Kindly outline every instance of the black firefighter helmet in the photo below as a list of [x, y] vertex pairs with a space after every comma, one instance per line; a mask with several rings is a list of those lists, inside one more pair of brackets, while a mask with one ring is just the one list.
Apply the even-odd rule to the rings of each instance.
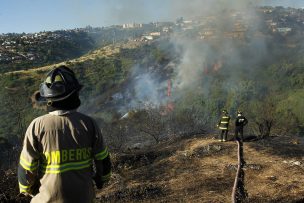
[[48, 73], [46, 78], [44, 82], [40, 84], [39, 93], [38, 97], [36, 95], [37, 100], [51, 102], [61, 101], [66, 99], [74, 93], [79, 91], [80, 89], [81, 91], [82, 86], [78, 81], [73, 71], [67, 67], [62, 65], [62, 66], [55, 68]]

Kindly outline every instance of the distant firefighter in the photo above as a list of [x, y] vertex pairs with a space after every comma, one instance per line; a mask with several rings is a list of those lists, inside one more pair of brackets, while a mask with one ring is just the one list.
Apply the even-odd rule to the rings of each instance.
[[237, 117], [235, 123], [235, 138], [238, 139], [239, 139], [238, 135], [240, 132], [240, 136], [242, 142], [243, 140], [243, 128], [246, 124], [247, 126], [248, 120], [242, 115], [244, 114], [240, 111], [237, 112]]
[[223, 110], [222, 112], [222, 116], [219, 122], [218, 123], [217, 127], [221, 130], [220, 137], [219, 141], [223, 142], [227, 141], [227, 137], [229, 128], [230, 115], [229, 117], [227, 110]]

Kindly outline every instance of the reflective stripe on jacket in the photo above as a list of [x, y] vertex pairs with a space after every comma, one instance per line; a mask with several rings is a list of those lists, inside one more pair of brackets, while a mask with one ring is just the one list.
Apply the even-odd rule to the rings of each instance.
[[96, 177], [102, 181], [106, 181], [110, 178], [111, 170], [111, 166], [108, 149], [105, 145], [99, 128], [93, 119], [76, 111], [66, 112], [56, 112], [39, 117], [32, 121], [26, 132], [22, 151], [20, 157], [18, 172], [18, 177], [20, 192], [27, 192], [35, 195], [31, 202], [35, 202], [39, 203], [50, 202], [62, 203], [71, 202], [75, 203], [92, 202], [95, 197], [92, 178], [93, 178], [93, 164], [95, 164], [96, 170]]
[[226, 115], [223, 115], [218, 124], [219, 125], [219, 129], [224, 130], [228, 130], [229, 125], [230, 117]]

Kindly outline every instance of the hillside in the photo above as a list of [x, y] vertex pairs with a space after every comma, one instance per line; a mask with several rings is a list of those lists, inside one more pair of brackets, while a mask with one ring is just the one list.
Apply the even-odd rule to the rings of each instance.
[[[185, 138], [173, 139], [148, 148], [134, 149], [121, 153], [112, 153], [113, 166], [113, 175], [110, 182], [101, 190], [97, 190], [97, 202], [195, 202], [231, 202], [231, 193], [236, 171], [237, 158], [236, 154], [237, 150], [236, 144], [232, 141], [224, 143], [217, 142], [211, 135], [198, 135], [191, 138]], [[293, 139], [289, 137], [271, 137], [265, 140], [244, 142], [245, 170], [245, 186], [248, 196], [245, 202], [285, 202], [302, 202], [304, 195], [304, 174], [303, 170], [304, 164], [304, 141], [297, 138]], [[9, 199], [14, 199], [17, 194], [17, 186], [16, 173], [12, 171], [7, 171], [1, 180], [0, 200]]]
[[[304, 67], [302, 37], [303, 28], [299, 24], [303, 18], [303, 10], [276, 8], [258, 8], [253, 16], [245, 12], [230, 11], [223, 14], [227, 19], [217, 16], [210, 18], [204, 17], [188, 20], [180, 19], [173, 23], [154, 23], [145, 25], [141, 28], [126, 28], [120, 27], [75, 29], [77, 30], [1, 36], [4, 46], [23, 47], [16, 44], [21, 37], [34, 42], [31, 46], [39, 47], [44, 40], [52, 39], [51, 43], [57, 43], [59, 38], [71, 39], [65, 36], [76, 35], [75, 39], [84, 39], [78, 33], [111, 42], [93, 50], [80, 51], [78, 55], [40, 64], [22, 65], [17, 69], [9, 69], [5, 66], [1, 66], [0, 85], [5, 88], [0, 89], [0, 111], [3, 121], [0, 125], [0, 137], [7, 139], [11, 144], [20, 144], [25, 128], [33, 118], [44, 113], [41, 109], [32, 108], [31, 96], [38, 88], [48, 70], [64, 63], [74, 70], [84, 87], [80, 94], [82, 103], [80, 110], [96, 118], [102, 127], [111, 125], [128, 112], [146, 112], [145, 118], [148, 124], [156, 111], [167, 115], [159, 118], [162, 127], [160, 134], [165, 135], [174, 129], [173, 134], [193, 133], [188, 131], [194, 129], [196, 133], [202, 131], [201, 127], [208, 131], [213, 130], [222, 109], [227, 109], [233, 117], [238, 108], [243, 110], [251, 121], [249, 125], [250, 133], [263, 137], [270, 134], [281, 135], [302, 135], [304, 131], [302, 114], [303, 104]], [[143, 126], [133, 124], [132, 128], [142, 130]], [[112, 42], [114, 30], [119, 40]], [[224, 31], [220, 26], [227, 22]], [[153, 34], [154, 38], [144, 38]], [[136, 131], [139, 137], [144, 134]], [[135, 120], [127, 119], [131, 124]], [[268, 130], [267, 123], [272, 123]]]
[[140, 28], [124, 29], [120, 26], [115, 26], [99, 28], [93, 28], [89, 26], [85, 28], [78, 28], [69, 30], [44, 31], [37, 33], [24, 33], [20, 34], [14, 33], [0, 34], [0, 73], [33, 68], [58, 63], [80, 57], [81, 56], [95, 49], [109, 45], [109, 44], [125, 42], [134, 38], [140, 38], [143, 34], [159, 30], [155, 25], [149, 24]]
[[60, 31], [23, 34], [12, 34], [14, 33], [0, 35], [0, 72], [3, 73], [5, 72], [23, 69], [29, 69], [35, 67], [58, 62], [81, 56], [96, 47], [94, 39], [89, 34], [86, 30], [71, 30], [67, 31]]
[[[33, 108], [31, 96], [38, 88], [48, 70], [55, 66], [65, 64], [73, 69], [84, 87], [81, 93], [82, 106], [79, 110], [94, 117], [109, 136], [107, 142], [115, 149], [124, 148], [125, 143], [133, 143], [140, 142], [146, 137], [159, 140], [181, 135], [213, 131], [222, 109], [226, 108], [234, 119], [234, 114], [237, 109], [242, 109], [250, 121], [248, 125], [248, 131], [256, 136], [265, 137], [272, 135], [303, 135], [303, 117], [301, 113], [303, 108], [303, 61], [300, 57], [303, 49], [299, 44], [295, 47], [289, 49], [291, 53], [279, 47], [288, 45], [284, 43], [276, 44], [272, 39], [268, 39], [267, 44], [272, 46], [276, 53], [269, 52], [268, 57], [263, 57], [248, 65], [248, 60], [255, 51], [255, 46], [234, 41], [236, 48], [248, 52], [236, 61], [227, 56], [235, 57], [234, 51], [223, 57], [225, 50], [215, 47], [209, 48], [208, 46], [218, 46], [218, 42], [194, 40], [180, 45], [178, 50], [170, 38], [161, 38], [152, 42], [134, 41], [106, 46], [95, 50], [78, 58], [61, 63], [24, 70], [10, 72], [0, 75], [0, 85], [5, 88], [0, 89], [0, 111], [3, 121], [0, 125], [0, 135], [4, 146], [13, 146], [19, 147], [26, 128], [33, 118], [46, 112], [42, 109]], [[7, 160], [5, 153], [13, 147], [4, 147], [1, 156], [3, 160]], [[130, 112], [134, 115], [123, 120], [119, 119]], [[206, 52], [208, 54], [201, 61], [201, 54]], [[287, 61], [290, 55], [294, 60]], [[270, 129], [266, 124], [271, 123]], [[274, 59], [269, 61], [269, 57]]]
[[117, 43], [112, 45], [108, 45], [97, 49], [92, 50], [88, 53], [74, 59], [69, 60], [58, 63], [55, 63], [50, 65], [34, 67], [29, 69], [22, 70], [10, 71], [3, 73], [4, 75], [17, 74], [34, 74], [37, 72], [43, 72], [51, 70], [54, 67], [62, 65], [69, 65], [73, 66], [78, 63], [84, 63], [91, 60], [95, 60], [98, 58], [105, 57], [105, 58], [109, 57], [113, 57], [118, 54], [120, 53], [121, 49], [134, 49], [138, 47], [144, 43], [140, 42], [128, 41], [130, 42], [122, 43]]
[[[25, 127], [35, 116], [45, 113], [40, 109], [32, 108], [31, 95], [38, 89], [39, 85], [43, 80], [44, 75], [52, 68], [64, 64], [70, 66], [79, 76], [81, 83], [85, 85], [81, 96], [86, 98], [89, 95], [95, 95], [104, 89], [109, 89], [125, 80], [129, 70], [133, 64], [133, 58], [129, 56], [125, 57], [121, 56], [124, 50], [131, 50], [131, 54], [138, 49], [136, 48], [141, 45], [141, 42], [133, 42], [131, 41], [127, 43], [119, 43], [107, 46], [91, 51], [91, 52], [73, 60], [67, 61], [61, 63], [9, 72], [4, 73], [0, 75], [0, 82], [4, 88], [2, 88], [0, 96], [1, 103], [0, 108], [2, 119], [7, 121], [11, 125], [0, 124], [0, 132], [1, 136], [16, 144], [16, 139], [15, 135], [24, 133]], [[21, 121], [18, 117], [19, 112], [22, 112], [22, 116]], [[83, 102], [86, 103], [85, 98]]]

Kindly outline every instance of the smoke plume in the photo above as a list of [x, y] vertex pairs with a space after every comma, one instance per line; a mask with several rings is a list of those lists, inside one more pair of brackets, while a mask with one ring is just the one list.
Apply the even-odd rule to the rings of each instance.
[[[212, 86], [213, 80], [222, 74], [223, 80], [221, 90], [227, 93], [231, 92], [235, 95], [242, 95], [246, 90], [242, 88], [243, 84], [239, 83], [240, 79], [245, 77], [249, 80], [257, 64], [265, 57], [267, 50], [265, 45], [263, 36], [256, 36], [260, 28], [260, 22], [258, 14], [256, 12], [255, 1], [230, 1], [220, 0], [214, 1], [208, 0], [204, 1], [194, 0], [189, 3], [181, 0], [173, 1], [168, 0], [164, 2], [173, 3], [169, 12], [171, 16], [182, 16], [184, 21], [191, 21], [197, 33], [193, 36], [187, 34], [187, 30], [177, 31], [169, 38], [173, 48], [169, 52], [175, 53], [179, 58], [174, 60], [171, 65], [173, 69], [173, 74], [171, 75], [173, 96], [169, 99], [166, 94], [166, 81], [160, 79], [162, 76], [151, 72], [140, 73], [141, 67], [136, 67], [133, 72], [134, 82], [131, 88], [135, 92], [130, 106], [144, 107], [144, 104], [150, 104], [154, 106], [164, 105], [168, 99], [173, 100], [180, 100], [185, 99], [185, 95], [190, 92], [202, 95], [207, 98], [212, 90]], [[182, 30], [184, 25], [180, 25]]]

